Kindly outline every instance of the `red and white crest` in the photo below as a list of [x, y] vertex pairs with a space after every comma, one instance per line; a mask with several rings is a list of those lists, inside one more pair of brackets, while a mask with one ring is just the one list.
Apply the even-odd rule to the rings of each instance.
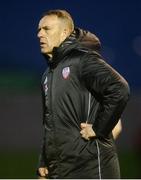
[[63, 67], [62, 74], [63, 78], [66, 79], [69, 77], [70, 73], [70, 67], [65, 67], [64, 69]]

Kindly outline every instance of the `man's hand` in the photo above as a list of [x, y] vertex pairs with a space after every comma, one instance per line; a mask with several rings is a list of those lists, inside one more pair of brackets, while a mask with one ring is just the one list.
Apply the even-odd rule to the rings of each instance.
[[81, 123], [81, 127], [82, 131], [81, 129], [80, 133], [84, 139], [89, 140], [91, 140], [89, 139], [96, 136], [96, 135], [93, 129], [92, 128], [92, 124], [85, 123]]
[[46, 179], [47, 174], [48, 176], [48, 171], [47, 167], [40, 167], [38, 170], [39, 175], [39, 179]]

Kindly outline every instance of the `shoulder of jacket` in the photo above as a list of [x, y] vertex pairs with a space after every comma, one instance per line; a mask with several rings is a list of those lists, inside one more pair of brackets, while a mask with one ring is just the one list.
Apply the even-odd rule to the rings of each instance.
[[79, 49], [74, 50], [74, 53], [71, 53], [75, 56], [78, 56], [83, 59], [84, 58], [102, 58], [101, 54], [100, 53], [96, 51], [83, 48]]
[[88, 59], [93, 59], [98, 58], [96, 59], [101, 58], [101, 56], [97, 51], [89, 50], [91, 49], [81, 48], [82, 47], [74, 49], [70, 52], [70, 53], [68, 57], [69, 61], [71, 60], [77, 64], [77, 63], [80, 64], [84, 61], [86, 61]]

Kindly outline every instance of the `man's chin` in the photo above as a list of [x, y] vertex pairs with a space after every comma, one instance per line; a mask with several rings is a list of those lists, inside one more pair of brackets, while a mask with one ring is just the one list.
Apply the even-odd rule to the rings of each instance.
[[47, 52], [43, 49], [41, 47], [41, 53], [43, 54], [47, 54]]
[[41, 53], [44, 55], [48, 55], [48, 52], [43, 50], [44, 49], [41, 49]]
[[51, 54], [50, 54], [46, 52], [41, 51], [41, 54], [46, 58], [50, 59], [51, 58]]

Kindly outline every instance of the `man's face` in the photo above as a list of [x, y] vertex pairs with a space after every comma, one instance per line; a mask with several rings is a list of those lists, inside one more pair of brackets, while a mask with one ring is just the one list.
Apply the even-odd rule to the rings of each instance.
[[38, 30], [38, 38], [40, 39], [40, 43], [41, 51], [43, 54], [48, 54], [46, 55], [52, 56], [52, 52], [54, 47], [58, 47], [64, 39], [63, 40], [64, 34], [64, 28], [63, 28], [61, 20], [55, 15], [49, 15], [42, 18], [39, 23]]

